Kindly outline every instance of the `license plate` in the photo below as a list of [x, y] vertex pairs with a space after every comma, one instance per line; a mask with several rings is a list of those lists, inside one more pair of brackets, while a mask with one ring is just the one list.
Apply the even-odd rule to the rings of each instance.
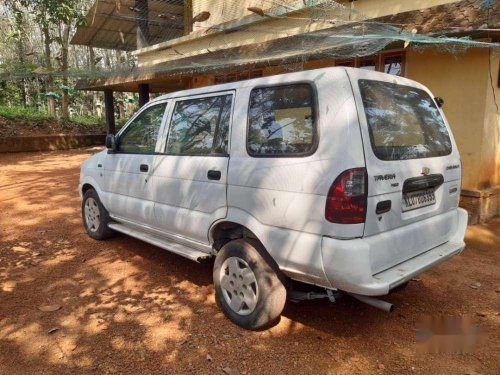
[[403, 201], [402, 208], [403, 212], [435, 204], [436, 202], [435, 196], [435, 192], [434, 188], [428, 188], [430, 189], [419, 190], [406, 193], [403, 193]]

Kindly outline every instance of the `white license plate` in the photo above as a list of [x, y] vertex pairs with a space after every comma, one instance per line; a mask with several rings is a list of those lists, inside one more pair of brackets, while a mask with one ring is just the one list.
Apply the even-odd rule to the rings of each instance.
[[419, 190], [406, 193], [403, 193], [403, 197], [402, 208], [403, 212], [435, 204], [436, 202], [435, 196], [435, 192], [434, 188], [428, 188], [430, 189]]

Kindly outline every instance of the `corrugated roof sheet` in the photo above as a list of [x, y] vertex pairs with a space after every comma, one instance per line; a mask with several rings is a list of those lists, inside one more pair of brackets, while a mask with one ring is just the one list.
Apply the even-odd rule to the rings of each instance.
[[184, 35], [184, 0], [147, 0], [147, 11], [148, 17], [144, 17], [135, 0], [97, 0], [90, 9], [86, 17], [86, 24], [78, 28], [71, 41], [73, 45], [85, 45], [98, 48], [105, 48], [129, 51], [137, 50], [137, 27], [140, 22], [147, 22], [149, 29], [149, 44], [155, 44]]

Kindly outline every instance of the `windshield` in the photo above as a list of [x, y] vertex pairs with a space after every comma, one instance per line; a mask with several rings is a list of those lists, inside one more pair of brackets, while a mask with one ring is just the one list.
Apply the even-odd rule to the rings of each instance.
[[433, 99], [423, 90], [414, 87], [379, 81], [369, 80], [360, 80], [359, 85], [369, 129], [371, 142], [374, 153], [381, 160], [401, 160], [434, 157], [449, 155], [452, 149], [451, 142], [445, 123]]

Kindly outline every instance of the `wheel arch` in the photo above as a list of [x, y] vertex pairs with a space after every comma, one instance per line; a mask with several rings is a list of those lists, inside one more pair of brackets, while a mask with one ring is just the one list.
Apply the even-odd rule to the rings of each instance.
[[242, 238], [251, 238], [258, 241], [269, 256], [275, 260], [270, 251], [270, 243], [266, 240], [267, 236], [267, 230], [263, 224], [246, 212], [235, 208], [228, 208], [228, 214], [225, 218], [213, 223], [209, 231], [209, 240], [211, 244], [216, 251], [219, 251], [221, 247], [231, 240]]
[[210, 228], [210, 241], [214, 250], [218, 252], [223, 246], [232, 241], [240, 239], [248, 239], [257, 244], [256, 249], [274, 270], [284, 285], [288, 285], [288, 278], [284, 273], [277, 261], [270, 251], [270, 244], [261, 240], [267, 238], [264, 231], [260, 228], [247, 221], [239, 220], [233, 217], [232, 219], [227, 218], [217, 222]]
[[82, 198], [86, 191], [90, 189], [94, 189], [99, 197], [100, 200], [104, 207], [108, 210], [107, 203], [108, 203], [106, 197], [107, 199], [105, 192], [102, 191], [97, 182], [93, 177], [89, 176], [85, 176], [85, 178], [81, 181], [79, 189], [80, 190], [79, 192]]
[[210, 236], [210, 241], [215, 250], [219, 251], [226, 243], [236, 239], [245, 238], [251, 238], [257, 240], [262, 243], [254, 232], [244, 225], [240, 223], [234, 221], [226, 220], [215, 223], [211, 229]]
[[81, 188], [81, 191], [82, 197], [88, 190], [93, 189], [95, 190], [94, 186], [91, 184], [87, 182], [83, 184]]

